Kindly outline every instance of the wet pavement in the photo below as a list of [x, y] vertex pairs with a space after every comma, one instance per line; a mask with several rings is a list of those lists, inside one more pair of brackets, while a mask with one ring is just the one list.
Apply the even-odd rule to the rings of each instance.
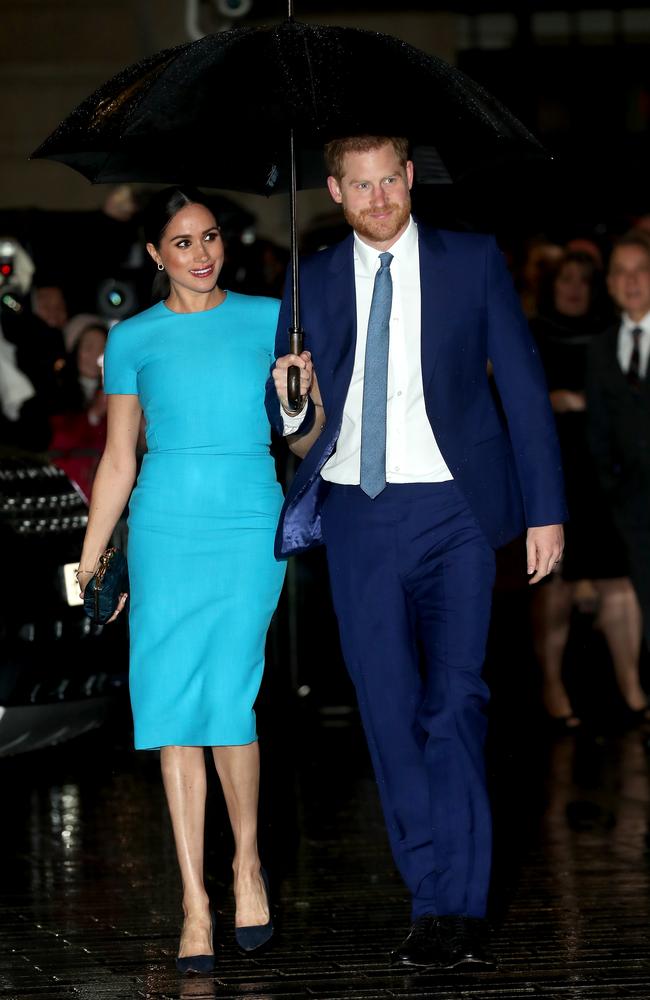
[[[260, 956], [242, 956], [234, 944], [227, 822], [215, 779], [211, 783], [206, 867], [217, 914], [217, 969], [214, 976], [181, 979], [173, 967], [179, 928], [180, 888], [156, 753], [132, 753], [124, 704], [108, 727], [61, 747], [1, 761], [3, 863], [0, 890], [0, 1000], [168, 998], [274, 1000], [281, 998], [435, 998], [599, 1000], [632, 997], [650, 999], [650, 878], [648, 754], [646, 733], [624, 729], [597, 643], [578, 644], [573, 657], [588, 682], [584, 708], [592, 723], [577, 737], [551, 738], [536, 712], [530, 663], [513, 642], [512, 608], [498, 620], [487, 671], [494, 691], [488, 761], [495, 815], [495, 866], [491, 904], [492, 946], [499, 962], [498, 971], [480, 974], [425, 972], [413, 975], [391, 972], [386, 958], [408, 927], [408, 900], [390, 858], [367, 754], [355, 714], [312, 698], [295, 698], [278, 667], [269, 673], [259, 714], [264, 764], [260, 846], [274, 885], [277, 932], [271, 947]], [[344, 702], [348, 689], [341, 674], [338, 691]]]

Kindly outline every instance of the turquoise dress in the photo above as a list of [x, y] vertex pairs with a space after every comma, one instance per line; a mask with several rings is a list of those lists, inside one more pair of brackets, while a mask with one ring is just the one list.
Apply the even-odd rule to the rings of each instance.
[[230, 292], [219, 306], [199, 313], [175, 314], [162, 302], [112, 328], [105, 353], [105, 391], [109, 394], [137, 394], [145, 415], [148, 450], [129, 504], [130, 646], [130, 689], [137, 750], [170, 745], [244, 745], [256, 740], [254, 705], [262, 677], [266, 633], [282, 588], [285, 566], [274, 559], [273, 544], [282, 498], [269, 448], [270, 430], [264, 407], [265, 384], [273, 358], [279, 302]]

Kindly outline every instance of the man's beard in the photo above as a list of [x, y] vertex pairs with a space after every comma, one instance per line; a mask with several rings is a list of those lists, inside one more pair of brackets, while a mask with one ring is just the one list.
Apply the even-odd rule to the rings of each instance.
[[410, 198], [405, 203], [400, 205], [388, 201], [384, 207], [391, 212], [386, 219], [372, 218], [372, 210], [368, 209], [355, 213], [349, 209], [343, 209], [346, 220], [358, 234], [362, 238], [381, 243], [392, 240], [408, 222], [411, 209]]

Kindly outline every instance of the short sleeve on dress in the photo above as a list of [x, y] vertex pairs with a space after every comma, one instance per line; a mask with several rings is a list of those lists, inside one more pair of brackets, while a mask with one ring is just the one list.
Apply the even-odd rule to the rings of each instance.
[[131, 324], [119, 323], [110, 332], [107, 343], [104, 358], [104, 390], [106, 394], [138, 394], [136, 358], [136, 331], [129, 328]]

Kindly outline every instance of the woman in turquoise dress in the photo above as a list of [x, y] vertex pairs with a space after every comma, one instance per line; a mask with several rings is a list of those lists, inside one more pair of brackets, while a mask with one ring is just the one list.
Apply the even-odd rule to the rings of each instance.
[[[183, 887], [184, 921], [177, 964], [181, 971], [208, 971], [214, 967], [213, 923], [203, 877], [203, 855], [206, 779], [204, 747], [210, 747], [225, 796], [235, 841], [234, 876], [236, 938], [247, 951], [266, 943], [272, 932], [267, 883], [257, 850], [259, 757], [253, 706], [263, 675], [265, 636], [283, 584], [284, 568], [273, 556], [273, 540], [282, 498], [269, 449], [270, 431], [264, 408], [265, 382], [272, 362], [279, 302], [225, 291], [217, 284], [225, 253], [217, 222], [199, 193], [171, 187], [153, 198], [146, 233], [148, 253], [170, 282], [165, 299], [111, 329], [104, 362], [108, 413], [107, 443], [95, 480], [78, 577], [83, 592], [125, 506], [129, 502], [130, 686], [136, 749], [160, 749], [162, 774], [172, 822]], [[147, 450], [135, 488], [136, 448], [142, 413], [146, 424]]]

